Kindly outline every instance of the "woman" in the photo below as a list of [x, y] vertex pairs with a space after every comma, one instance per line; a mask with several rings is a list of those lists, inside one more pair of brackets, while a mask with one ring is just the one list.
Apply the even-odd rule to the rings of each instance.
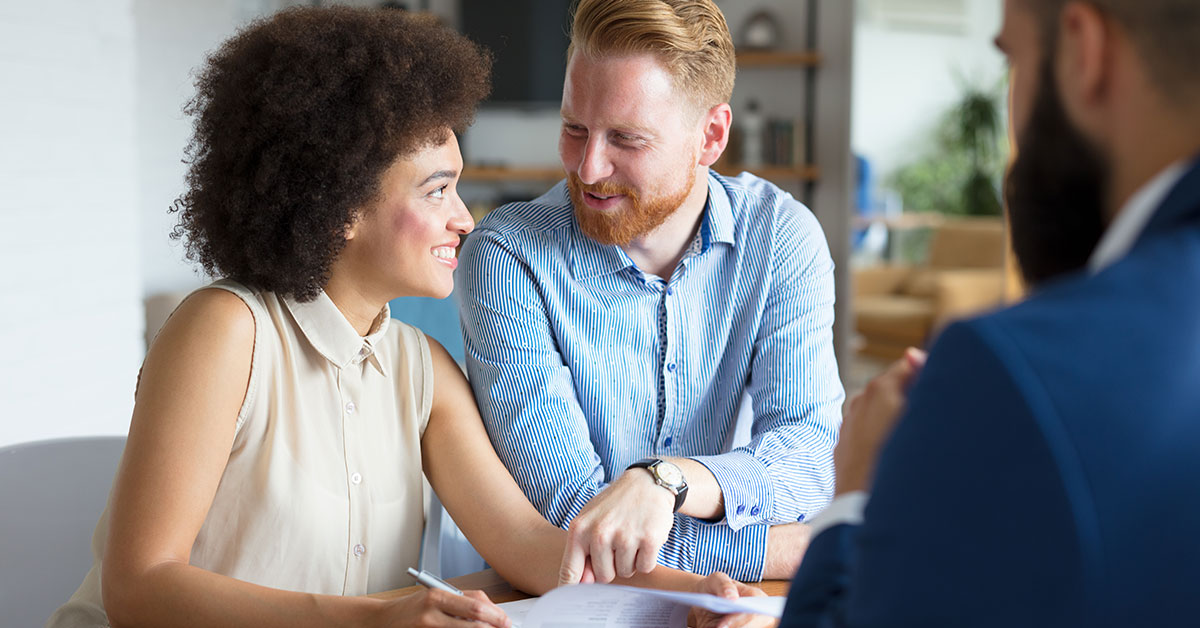
[[[389, 319], [387, 301], [405, 295], [447, 296], [452, 290], [457, 240], [474, 226], [454, 187], [463, 165], [456, 138], [488, 90], [489, 61], [471, 42], [428, 20], [397, 11], [331, 8], [287, 10], [236, 35], [209, 59], [188, 112], [196, 116], [186, 194], [175, 204], [190, 256], [221, 280], [190, 295], [172, 315], [150, 348], [140, 376], [128, 441], [109, 504], [93, 538], [96, 564], [72, 600], [52, 617], [49, 626], [278, 626], [509, 625], [506, 616], [479, 591], [462, 598], [433, 590], [386, 602], [362, 595], [413, 584], [404, 571], [417, 563], [422, 525], [422, 470], [475, 546], [515, 587], [540, 593], [555, 585], [566, 533], [546, 523], [527, 501], [492, 451], [465, 378], [445, 350], [413, 327]], [[641, 582], [669, 588], [720, 590], [730, 582], [660, 569]]]

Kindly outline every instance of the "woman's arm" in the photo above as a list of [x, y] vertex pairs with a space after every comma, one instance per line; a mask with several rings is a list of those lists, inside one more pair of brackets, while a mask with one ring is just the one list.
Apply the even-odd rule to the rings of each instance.
[[191, 549], [210, 507], [229, 456], [237, 416], [248, 387], [256, 326], [252, 314], [238, 297], [221, 289], [203, 290], [187, 299], [168, 321], [151, 348], [144, 364], [124, 456], [114, 485], [102, 577], [102, 594], [112, 626], [220, 626], [289, 627], [348, 625], [378, 626], [451, 620], [443, 611], [462, 617], [478, 617], [501, 627], [507, 623], [498, 609], [477, 599], [425, 592], [396, 601], [314, 595], [269, 589], [188, 565]]
[[[568, 533], [550, 524], [532, 506], [495, 453], [478, 412], [471, 388], [459, 367], [439, 343], [430, 338], [435, 384], [431, 416], [422, 440], [422, 459], [426, 475], [447, 510], [485, 560], [513, 587], [532, 594], [540, 594], [557, 586]], [[649, 573], [615, 581], [622, 584], [688, 591], [696, 590], [703, 579], [697, 575], [659, 566]]]

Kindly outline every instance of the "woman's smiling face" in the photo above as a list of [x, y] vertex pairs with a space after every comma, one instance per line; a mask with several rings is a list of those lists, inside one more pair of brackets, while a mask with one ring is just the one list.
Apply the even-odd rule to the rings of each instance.
[[474, 220], [457, 194], [456, 186], [463, 164], [457, 139], [448, 128], [441, 144], [427, 146], [410, 155], [401, 157], [382, 174], [378, 198], [361, 213], [347, 234], [347, 244], [339, 257], [345, 268], [366, 282], [362, 289], [385, 295], [388, 299], [401, 296], [425, 296], [443, 298], [451, 294], [460, 236], [473, 230]]

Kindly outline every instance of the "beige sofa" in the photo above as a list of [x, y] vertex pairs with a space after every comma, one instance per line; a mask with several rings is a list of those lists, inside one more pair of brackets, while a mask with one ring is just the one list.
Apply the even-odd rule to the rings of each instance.
[[952, 320], [980, 312], [1000, 304], [1004, 297], [1006, 235], [1002, 219], [951, 219], [935, 228], [930, 243], [927, 263], [917, 266], [885, 265], [860, 268], [853, 273], [855, 326], [860, 354], [888, 360], [899, 358], [907, 346], [923, 347], [939, 329]]

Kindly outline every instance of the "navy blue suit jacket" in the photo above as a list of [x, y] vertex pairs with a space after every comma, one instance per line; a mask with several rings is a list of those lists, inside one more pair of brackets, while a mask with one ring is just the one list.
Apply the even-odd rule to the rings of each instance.
[[791, 589], [781, 627], [822, 626], [1052, 626], [1200, 626], [1200, 164], [1175, 186], [1125, 258], [1095, 275], [1079, 274], [1048, 284], [1023, 304], [949, 327], [933, 346], [926, 367], [911, 391], [908, 408], [882, 453], [864, 524], [835, 526], [813, 539]]

